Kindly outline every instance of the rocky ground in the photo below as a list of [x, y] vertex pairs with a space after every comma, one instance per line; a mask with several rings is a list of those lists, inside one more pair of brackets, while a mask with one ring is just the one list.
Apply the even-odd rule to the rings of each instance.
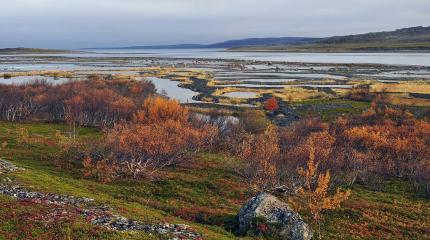
[[[143, 224], [113, 213], [109, 207], [97, 203], [92, 199], [46, 193], [36, 192], [30, 191], [19, 185], [10, 178], [6, 176], [0, 181], [0, 194], [12, 197], [22, 201], [31, 202], [37, 204], [46, 204], [52, 207], [51, 213], [45, 216], [41, 216], [41, 221], [49, 221], [53, 219], [65, 218], [76, 213], [82, 216], [94, 225], [105, 227], [112, 230], [123, 231], [144, 231], [153, 234], [161, 235], [169, 239], [187, 239], [196, 240], [203, 239], [201, 235], [193, 230], [190, 226], [183, 224], [171, 224], [167, 223], [157, 224]], [[0, 173], [9, 173], [20, 169], [12, 164], [4, 160], [0, 159]]]

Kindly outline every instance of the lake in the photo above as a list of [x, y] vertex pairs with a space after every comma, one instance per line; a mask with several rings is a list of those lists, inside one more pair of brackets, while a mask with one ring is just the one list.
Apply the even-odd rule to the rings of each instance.
[[[76, 57], [149, 57], [172, 58], [183, 58], [187, 59], [196, 58], [219, 59], [242, 60], [276, 61], [293, 62], [331, 63], [361, 63], [382, 64], [405, 65], [415, 65], [430, 66], [430, 53], [398, 52], [400, 53], [303, 53], [281, 52], [226, 52], [225, 49], [149, 49], [135, 50], [113, 49], [99, 50], [86, 50], [90, 53], [64, 54], [32, 54], [24, 56], [55, 56]], [[0, 55], [1, 56], [22, 56], [24, 55]]]

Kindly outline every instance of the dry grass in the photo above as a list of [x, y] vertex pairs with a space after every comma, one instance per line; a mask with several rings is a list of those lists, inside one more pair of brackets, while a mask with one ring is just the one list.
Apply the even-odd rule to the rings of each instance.
[[68, 78], [72, 78], [73, 76], [73, 72], [69, 71], [26, 71], [24, 72], [9, 72], [0, 74], [0, 76], [4, 78], [6, 76], [10, 77], [27, 76], [42, 76], [49, 77]]
[[409, 82], [396, 83], [392, 84], [382, 83], [373, 83], [372, 86], [372, 91], [377, 92], [401, 93], [419, 93], [430, 94], [430, 82], [426, 81], [407, 81]]

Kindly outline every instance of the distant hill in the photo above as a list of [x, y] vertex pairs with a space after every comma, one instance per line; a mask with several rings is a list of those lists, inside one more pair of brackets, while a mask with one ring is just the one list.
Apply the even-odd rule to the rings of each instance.
[[319, 39], [312, 42], [286, 45], [281, 44], [269, 46], [262, 45], [258, 46], [232, 48], [229, 50], [236, 51], [281, 51], [306, 52], [310, 51], [323, 52], [361, 51], [411, 51], [430, 50], [430, 27], [424, 27], [420, 26], [418, 27], [404, 28], [393, 31], [375, 32], [370, 33], [344, 36], [337, 36]]
[[399, 29], [394, 31], [374, 32], [363, 34], [352, 35], [344, 36], [336, 36], [323, 39], [315, 42], [318, 43], [332, 44], [351, 43], [357, 43], [380, 42], [415, 42], [430, 41], [430, 27], [415, 27]]
[[128, 47], [110, 48], [88, 48], [85, 50], [92, 49], [189, 49], [200, 48], [204, 48], [205, 45], [197, 44], [180, 44], [176, 45], [160, 45], [142, 46], [132, 46]]
[[299, 44], [303, 44], [313, 42], [317, 40], [317, 38], [297, 37], [281, 37], [279, 38], [249, 38], [245, 39], [233, 40], [211, 44], [189, 44], [167, 45], [145, 46], [135, 46], [116, 48], [88, 48], [85, 50], [92, 49], [186, 49], [209, 48], [235, 48], [239, 47], [260, 46], [282, 45]]
[[255, 45], [261, 46], [280, 45], [301, 44], [313, 42], [319, 39], [315, 38], [299, 37], [282, 37], [280, 38], [250, 38], [238, 40], [232, 40], [214, 44], [206, 45], [206, 47], [213, 48], [232, 48], [236, 47], [257, 46]]
[[0, 49], [0, 54], [43, 54], [47, 53], [45, 54], [68, 53], [76, 53], [76, 51], [66, 50], [47, 49], [33, 48], [24, 48], [18, 47], [20, 48], [6, 48]]

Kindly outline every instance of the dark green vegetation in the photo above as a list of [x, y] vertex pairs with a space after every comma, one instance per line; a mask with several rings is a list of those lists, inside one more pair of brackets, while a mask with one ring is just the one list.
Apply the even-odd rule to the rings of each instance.
[[343, 36], [338, 36], [320, 39], [309, 43], [299, 44], [280, 44], [269, 46], [265, 45], [246, 47], [233, 48], [232, 51], [280, 51], [303, 52], [337, 52], [366, 51], [415, 51], [430, 50], [430, 27], [414, 27], [385, 32], [380, 32]]
[[[235, 161], [220, 154], [200, 154], [193, 163], [163, 170], [164, 178], [152, 182], [142, 181], [129, 181], [103, 184], [90, 179], [84, 179], [79, 171], [71, 172], [56, 168], [57, 155], [61, 150], [58, 137], [59, 132], [65, 133], [69, 130], [66, 125], [48, 124], [30, 124], [0, 123], [0, 142], [7, 141], [7, 146], [1, 150], [0, 156], [26, 169], [12, 174], [11, 178], [34, 190], [94, 198], [98, 202], [105, 203], [122, 215], [145, 222], [157, 223], [163, 221], [189, 223], [198, 231], [204, 234], [204, 239], [237, 239], [231, 232], [235, 225], [235, 217], [240, 207], [250, 195], [242, 181], [233, 170]], [[430, 213], [430, 203], [423, 193], [415, 191], [411, 185], [396, 179], [369, 185], [355, 184], [352, 189], [352, 197], [338, 210], [326, 213], [326, 217], [322, 224], [323, 239], [343, 239], [347, 238], [362, 239], [424, 239], [429, 235]], [[46, 225], [35, 217], [48, 212], [49, 206], [28, 204], [0, 196], [0, 239], [152, 239], [140, 233], [118, 233], [91, 226], [78, 216], [55, 223]], [[79, 141], [84, 142], [99, 138], [101, 134], [98, 130], [91, 128], [79, 128]], [[29, 134], [23, 142], [21, 127], [27, 129]], [[304, 217], [308, 218], [307, 212], [303, 212]]]

